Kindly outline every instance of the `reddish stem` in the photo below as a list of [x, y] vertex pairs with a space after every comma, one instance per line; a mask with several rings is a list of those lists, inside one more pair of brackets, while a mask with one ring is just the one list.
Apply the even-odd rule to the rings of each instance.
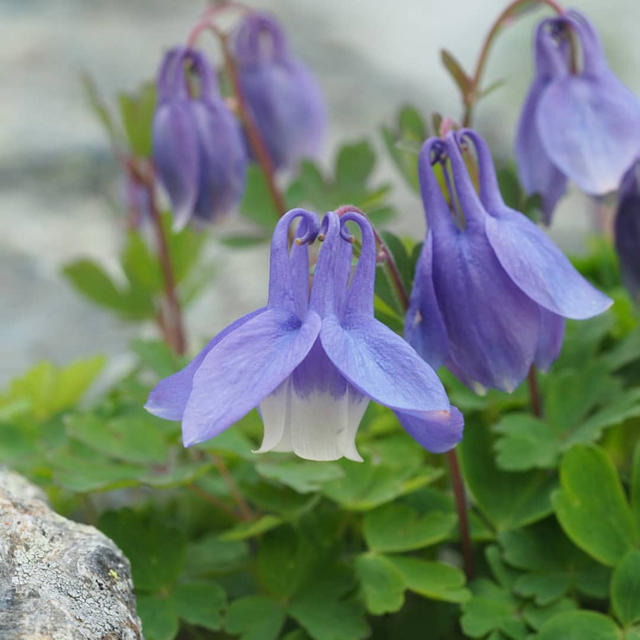
[[179, 355], [183, 355], [186, 350], [186, 342], [181, 309], [176, 290], [175, 280], [165, 232], [155, 198], [153, 172], [151, 165], [141, 166], [130, 157], [126, 162], [126, 166], [135, 180], [147, 189], [149, 197], [149, 214], [156, 239], [158, 259], [163, 273], [164, 295], [158, 319], [158, 324], [168, 345]]
[[537, 417], [542, 417], [542, 407], [537, 378], [535, 365], [531, 365], [527, 378], [529, 386], [531, 406], [533, 414]]
[[254, 518], [254, 514], [246, 501], [235, 480], [221, 457], [211, 452], [210, 456], [215, 466], [216, 466], [229, 490], [231, 495], [237, 504], [243, 519], [247, 520], [251, 520]]
[[[511, 18], [511, 14], [521, 5], [530, 0], [513, 0], [502, 12], [495, 21], [492, 26], [483, 43], [469, 87], [463, 97], [465, 108], [463, 120], [463, 126], [470, 126], [472, 117], [473, 109], [478, 98], [478, 91], [483, 72], [485, 67], [490, 49], [497, 34], [502, 26]], [[559, 15], [564, 15], [564, 9], [554, 0], [538, 0], [539, 4], [547, 5]]]
[[214, 19], [221, 13], [227, 10], [231, 10], [236, 9], [242, 12], [247, 13], [253, 10], [249, 7], [241, 3], [233, 1], [223, 1], [216, 4], [209, 6], [203, 13], [198, 22], [194, 25], [189, 34], [187, 40], [187, 46], [192, 49], [195, 45], [197, 40], [203, 32], [210, 28]]
[[474, 574], [474, 562], [467, 508], [467, 503], [464, 485], [455, 449], [446, 452], [447, 461], [449, 466], [459, 523], [460, 540], [463, 554], [464, 571], [468, 581], [472, 579]]

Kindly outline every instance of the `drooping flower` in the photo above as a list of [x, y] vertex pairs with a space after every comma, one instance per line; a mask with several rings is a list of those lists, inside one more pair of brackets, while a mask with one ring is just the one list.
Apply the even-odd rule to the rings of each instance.
[[[415, 280], [405, 324], [405, 337], [434, 368], [444, 364], [465, 383], [475, 389], [490, 387], [511, 391], [523, 380], [532, 364], [546, 370], [556, 358], [562, 345], [565, 318], [584, 319], [603, 312], [612, 302], [590, 285], [545, 234], [522, 214], [507, 207], [501, 197], [490, 152], [484, 140], [471, 129], [448, 133], [445, 139], [431, 138], [425, 142], [419, 157], [419, 179], [429, 229], [416, 269]], [[461, 146], [470, 143], [475, 148], [479, 173], [479, 195], [475, 189], [461, 154]], [[432, 163], [440, 163], [446, 175], [454, 210], [450, 209], [437, 181]]]
[[241, 90], [273, 164], [276, 169], [294, 167], [303, 157], [314, 157], [319, 152], [326, 126], [326, 108], [324, 98], [316, 79], [305, 65], [291, 55], [286, 37], [280, 25], [269, 15], [258, 13], [251, 13], [242, 20], [233, 40], [233, 53], [238, 71]]
[[[535, 53], [536, 75], [521, 113], [516, 140], [516, 150], [520, 179], [527, 192], [542, 195], [545, 223], [550, 223], [553, 209], [565, 190], [567, 178], [573, 180], [581, 190], [590, 195], [601, 195], [617, 189], [623, 174], [640, 152], [640, 101], [612, 72], [608, 66], [600, 40], [592, 24], [579, 11], [571, 10], [562, 16], [543, 20], [537, 28], [534, 47]], [[580, 46], [582, 65], [578, 71], [572, 69], [569, 41], [570, 31]]]
[[157, 80], [158, 103], [153, 121], [153, 159], [158, 178], [170, 197], [176, 229], [184, 227], [193, 216], [203, 223], [231, 211], [242, 196], [247, 158], [240, 128], [220, 95], [213, 71], [202, 53], [185, 47], [178, 47], [168, 52], [163, 61]]
[[[291, 451], [308, 460], [333, 460], [342, 457], [361, 461], [355, 445], [356, 431], [370, 399], [392, 408], [410, 435], [430, 451], [448, 451], [462, 436], [462, 416], [450, 403], [436, 374], [405, 341], [373, 317], [373, 292], [376, 262], [375, 240], [370, 226], [365, 217], [351, 213], [339, 218], [333, 211], [325, 216], [322, 226], [323, 242], [309, 293], [308, 243], [316, 238], [319, 228], [315, 214], [297, 208], [284, 215], [274, 230], [271, 253], [268, 305], [236, 321], [215, 337], [185, 369], [160, 382], [150, 394], [146, 407], [152, 413], [165, 419], [181, 420], [185, 447], [216, 436], [258, 405], [264, 422], [264, 439], [258, 451]], [[345, 224], [350, 219], [359, 225], [362, 232], [362, 251], [350, 283], [352, 247]], [[296, 217], [301, 219], [290, 254], [287, 247], [288, 229]]]
[[615, 244], [617, 251], [623, 280], [628, 290], [636, 301], [640, 300], [640, 161], [635, 161], [624, 177], [618, 193], [618, 203], [615, 221]]

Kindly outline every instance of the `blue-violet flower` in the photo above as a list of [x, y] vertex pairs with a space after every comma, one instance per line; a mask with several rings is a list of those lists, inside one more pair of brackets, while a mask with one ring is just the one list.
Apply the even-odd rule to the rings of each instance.
[[[545, 234], [522, 214], [507, 207], [502, 200], [488, 146], [476, 132], [467, 129], [449, 133], [445, 139], [430, 138], [424, 144], [419, 157], [419, 179], [429, 230], [419, 258], [405, 326], [405, 337], [434, 368], [444, 364], [467, 385], [477, 390], [488, 387], [511, 391], [522, 381], [533, 362], [544, 371], [556, 359], [562, 344], [565, 318], [586, 319], [607, 309], [611, 301], [587, 282]], [[479, 195], [475, 189], [461, 153], [461, 144], [475, 147], [479, 174]], [[440, 163], [444, 172], [452, 205], [451, 210], [438, 184], [432, 163]]]
[[[240, 128], [221, 96], [213, 70], [202, 53], [185, 47], [178, 47], [168, 52], [162, 63], [157, 82], [158, 103], [153, 121], [153, 159], [158, 178], [168, 193], [173, 210], [175, 229], [181, 229], [192, 217], [201, 222], [207, 222], [228, 212], [236, 206], [243, 192], [247, 158]], [[190, 70], [194, 78], [187, 77]], [[191, 93], [197, 90], [196, 97]]]
[[280, 25], [270, 16], [259, 13], [251, 13], [242, 20], [233, 40], [233, 54], [236, 62], [241, 90], [275, 169], [294, 167], [303, 157], [315, 157], [320, 149], [326, 126], [326, 108], [324, 98], [315, 78], [307, 67], [291, 55], [286, 37]]
[[618, 254], [623, 281], [634, 299], [640, 302], [640, 161], [635, 161], [623, 178], [618, 194], [618, 203], [615, 221], [615, 244]]
[[[340, 217], [332, 211], [325, 216], [320, 230], [315, 214], [296, 208], [283, 216], [275, 228], [271, 248], [269, 292], [267, 306], [237, 320], [214, 338], [185, 369], [161, 381], [150, 394], [146, 407], [150, 412], [165, 419], [181, 420], [185, 447], [215, 437], [258, 405], [264, 422], [264, 439], [258, 451], [292, 451], [302, 458], [314, 460], [361, 459], [355, 445], [355, 435], [369, 399], [391, 408], [412, 437], [429, 450], [442, 453], [455, 445], [462, 437], [462, 414], [450, 405], [444, 389], [436, 374], [403, 339], [373, 317], [373, 299], [376, 258], [375, 238], [368, 220], [355, 212]], [[351, 276], [352, 242], [345, 223], [350, 220], [361, 227], [363, 250]], [[308, 244], [316, 238], [321, 229], [323, 240], [309, 293]], [[299, 217], [295, 241], [289, 254], [288, 234], [291, 223]]]
[[[536, 73], [521, 113], [516, 140], [516, 151], [520, 180], [528, 193], [538, 193], [542, 196], [544, 220], [549, 225], [555, 205], [565, 191], [567, 178], [573, 180], [581, 190], [590, 195], [601, 195], [617, 189], [623, 174], [640, 153], [640, 101], [612, 72], [608, 66], [599, 37], [590, 21], [580, 12], [571, 10], [562, 16], [543, 20], [536, 30], [534, 46]], [[569, 42], [570, 32], [580, 46], [582, 64], [580, 70], [573, 69]]]

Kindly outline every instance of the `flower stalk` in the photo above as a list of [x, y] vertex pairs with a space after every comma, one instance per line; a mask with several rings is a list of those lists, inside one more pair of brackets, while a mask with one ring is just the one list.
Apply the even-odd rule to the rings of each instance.
[[[463, 100], [465, 109], [462, 122], [464, 127], [470, 126], [472, 121], [473, 111], [478, 100], [481, 95], [479, 88], [490, 50], [501, 28], [510, 23], [517, 12], [524, 5], [530, 3], [530, 0], [514, 0], [502, 11], [491, 27], [483, 43], [478, 57], [473, 75], [470, 79], [470, 83], [463, 96]], [[563, 15], [564, 11], [560, 5], [553, 0], [537, 0], [539, 5], [545, 5], [549, 7], [559, 15]]]

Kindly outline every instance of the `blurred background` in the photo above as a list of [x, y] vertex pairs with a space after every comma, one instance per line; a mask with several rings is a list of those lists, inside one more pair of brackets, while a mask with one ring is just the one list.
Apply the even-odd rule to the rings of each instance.
[[[162, 51], [183, 40], [205, 5], [202, 0], [1, 0], [2, 48], [0, 52], [0, 225], [0, 328], [0, 386], [12, 375], [43, 358], [59, 363], [97, 351], [111, 355], [112, 366], [122, 366], [126, 344], [140, 329], [125, 324], [81, 298], [59, 274], [62, 264], [84, 255], [97, 259], [116, 274], [116, 255], [123, 237], [124, 215], [118, 204], [118, 169], [101, 126], [86, 103], [79, 81], [80, 72], [87, 71], [110, 102], [118, 91], [132, 90], [155, 75]], [[330, 132], [322, 161], [328, 165], [339, 142], [368, 137], [380, 152], [377, 173], [395, 184], [392, 200], [400, 213], [392, 227], [420, 238], [425, 230], [420, 204], [384, 156], [379, 125], [391, 122], [398, 107], [409, 102], [426, 115], [434, 111], [457, 118], [461, 112], [457, 90], [439, 62], [439, 48], [448, 48], [468, 70], [472, 67], [487, 29], [506, 3], [502, 0], [402, 0], [392, 3], [381, 0], [258, 0], [252, 5], [273, 11], [288, 30], [294, 51], [312, 67], [327, 95], [330, 113]], [[487, 137], [499, 159], [510, 159], [517, 116], [532, 76], [531, 41], [533, 26], [544, 13], [539, 9], [503, 32], [491, 54], [485, 77], [485, 87], [501, 78], [506, 83], [478, 105], [475, 126]], [[194, 348], [239, 315], [263, 304], [265, 297], [267, 246], [233, 252], [213, 242], [209, 245], [218, 266], [215, 282], [186, 317]], [[640, 42], [636, 33], [640, 18], [640, 3], [635, 0], [584, 0], [576, 7], [586, 12], [600, 30], [611, 67], [636, 94], [640, 93]], [[565, 250], [579, 251], [594, 222], [595, 204], [574, 191], [558, 208], [552, 234]], [[228, 230], [238, 223], [231, 220], [222, 224]]]

